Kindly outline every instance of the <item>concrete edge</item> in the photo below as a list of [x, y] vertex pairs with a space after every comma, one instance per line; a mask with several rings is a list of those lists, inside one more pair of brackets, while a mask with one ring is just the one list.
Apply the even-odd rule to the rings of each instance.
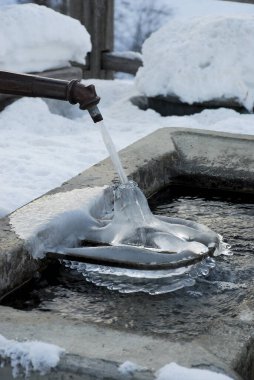
[[[115, 380], [133, 379], [131, 380], [153, 380], [155, 377], [152, 371], [147, 370], [135, 371], [129, 375], [121, 373], [118, 369], [119, 367], [119, 363], [100, 359], [92, 359], [75, 355], [68, 354], [61, 357], [59, 364], [49, 372], [47, 374], [43, 375], [36, 371], [31, 372], [29, 376], [29, 380], [95, 380], [93, 379], [100, 380], [106, 379]], [[8, 361], [0, 371], [0, 372], [5, 380], [9, 380], [13, 379], [11, 364]]]
[[[43, 375], [36, 371], [31, 372], [29, 376], [29, 380], [96, 380], [124, 380], [128, 379], [135, 380], [156, 380], [156, 372], [146, 369], [138, 370], [128, 373], [122, 373], [119, 371], [119, 367], [122, 363], [100, 359], [91, 359], [86, 357], [82, 357], [78, 355], [73, 355], [67, 354], [62, 357], [58, 365], [45, 375]], [[191, 367], [189, 368], [205, 369], [220, 374], [224, 374], [230, 376], [235, 380], [243, 380], [238, 374], [232, 372], [230, 373], [215, 365], [211, 364], [212, 365], [196, 366]], [[12, 368], [8, 362], [0, 369], [0, 373], [5, 380], [11, 380], [14, 378], [12, 374]]]
[[[137, 371], [132, 378], [137, 379], [153, 379], [156, 371], [168, 363], [175, 362], [184, 367], [206, 369], [216, 372], [226, 374], [237, 380], [242, 379], [228, 364], [223, 362], [219, 357], [211, 352], [207, 346], [198, 341], [177, 342], [149, 335], [142, 335], [132, 332], [116, 330], [106, 326], [98, 326], [91, 323], [84, 323], [80, 321], [65, 318], [58, 315], [41, 313], [37, 311], [27, 312], [0, 306], [1, 327], [5, 331], [4, 335], [9, 339], [15, 339], [23, 341], [27, 339], [31, 341], [37, 340], [55, 344], [65, 349], [66, 353], [62, 357], [56, 368], [51, 371], [45, 378], [50, 379], [59, 379], [63, 380], [76, 379], [120, 379], [128, 377], [121, 374], [118, 369], [119, 365], [128, 360], [144, 367], [144, 371]], [[4, 369], [0, 369], [0, 375], [6, 372], [11, 380], [11, 371], [10, 364], [7, 360]], [[33, 373], [31, 379], [37, 379], [38, 373]], [[9, 379], [6, 374], [5, 380]]]

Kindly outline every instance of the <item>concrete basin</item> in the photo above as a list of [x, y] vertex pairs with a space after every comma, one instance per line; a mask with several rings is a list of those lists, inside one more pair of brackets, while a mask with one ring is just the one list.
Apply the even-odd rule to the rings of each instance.
[[[115, 324], [113, 319], [80, 318], [76, 315], [66, 315], [51, 311], [45, 312], [38, 310], [26, 311], [0, 305], [0, 333], [10, 339], [37, 339], [58, 344], [69, 352], [61, 360], [59, 365], [51, 374], [47, 375], [46, 379], [101, 379], [108, 378], [117, 379], [126, 378], [118, 372], [118, 365], [127, 360], [136, 362], [148, 370], [135, 373], [134, 379], [154, 379], [154, 371], [166, 364], [173, 361], [185, 366], [209, 369], [227, 374], [235, 379], [254, 379], [253, 362], [253, 343], [254, 329], [252, 320], [242, 321], [237, 314], [230, 319], [221, 317], [219, 323], [215, 321], [205, 328], [196, 330], [195, 324], [190, 324], [194, 334], [189, 334], [189, 323], [183, 323], [181, 333], [175, 331], [172, 323], [170, 334], [166, 328], [167, 322], [167, 314], [161, 317], [163, 325], [157, 332], [141, 327], [135, 329], [135, 319], [131, 310], [131, 298], [88, 285], [87, 292], [84, 296], [84, 304], [89, 294], [89, 306], [93, 302], [94, 311], [98, 307], [103, 308], [110, 304], [114, 309], [120, 301], [126, 312], [126, 326]], [[254, 137], [250, 136], [189, 129], [171, 128], [163, 128], [122, 150], [120, 154], [127, 176], [137, 182], [148, 198], [166, 187], [174, 181], [183, 184], [190, 184], [194, 187], [214, 188], [246, 194], [254, 194]], [[7, 294], [31, 279], [49, 264], [44, 260], [33, 260], [26, 250], [26, 242], [17, 236], [10, 223], [12, 214], [0, 220], [0, 235], [1, 239], [0, 254], [0, 294], [3, 300]], [[117, 182], [110, 160], [106, 159], [43, 196], [48, 197], [78, 189], [97, 188]], [[180, 294], [159, 299], [166, 304], [168, 313], [177, 308], [179, 314], [174, 316], [175, 320], [186, 312], [185, 306], [178, 307]], [[6, 379], [11, 378], [11, 368], [7, 366], [0, 369], [0, 377]], [[246, 290], [246, 300], [254, 315], [253, 294]], [[155, 297], [146, 296], [145, 300], [146, 304], [157, 302]], [[196, 308], [196, 317], [201, 316], [204, 310]], [[209, 308], [209, 299], [207, 299], [207, 313], [213, 313]], [[141, 302], [133, 301], [138, 311]], [[247, 268], [250, 272], [253, 266], [249, 260]], [[35, 373], [31, 379], [37, 379], [39, 375]], [[28, 210], [29, 204], [22, 208]], [[31, 202], [36, 204], [40, 199]]]

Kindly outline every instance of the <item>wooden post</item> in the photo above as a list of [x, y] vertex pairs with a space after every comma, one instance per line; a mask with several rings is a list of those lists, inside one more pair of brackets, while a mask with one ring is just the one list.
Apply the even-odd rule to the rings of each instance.
[[114, 0], [67, 0], [67, 8], [68, 14], [72, 17], [79, 19], [86, 28], [90, 34], [92, 45], [92, 50], [88, 58], [89, 70], [84, 70], [84, 78], [113, 79], [113, 71], [107, 71], [102, 69], [102, 53], [113, 51], [114, 39]]

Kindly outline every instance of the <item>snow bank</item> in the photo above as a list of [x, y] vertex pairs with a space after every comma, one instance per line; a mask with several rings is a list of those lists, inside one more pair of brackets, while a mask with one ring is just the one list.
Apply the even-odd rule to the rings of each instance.
[[0, 7], [0, 69], [3, 70], [23, 72], [33, 72], [62, 67], [69, 65], [69, 61], [75, 61], [81, 63], [85, 63], [85, 57], [87, 52], [91, 50], [90, 38], [84, 26], [78, 21], [54, 11], [52, 9], [34, 4], [23, 4]]
[[180, 366], [175, 363], [170, 363], [161, 368], [156, 374], [156, 380], [180, 380], [178, 379], [185, 380], [232, 380], [231, 378], [225, 375], [209, 371], [209, 370], [191, 368], [187, 368]]
[[234, 98], [251, 112], [254, 105], [254, 15], [219, 15], [184, 18], [179, 17], [169, 22], [146, 40], [143, 46], [143, 57], [144, 67], [138, 71], [136, 83], [139, 90], [149, 96], [164, 95], [177, 95], [181, 100], [190, 104], [220, 98]]
[[60, 355], [63, 354], [64, 350], [56, 345], [46, 343], [38, 341], [32, 341], [20, 342], [13, 340], [9, 340], [4, 337], [0, 334], [0, 361], [1, 365], [4, 365], [6, 361], [10, 361], [12, 369], [13, 377], [16, 377], [21, 374], [24, 373], [26, 377], [33, 371], [38, 371], [42, 375], [44, 375], [57, 365], [60, 359]]

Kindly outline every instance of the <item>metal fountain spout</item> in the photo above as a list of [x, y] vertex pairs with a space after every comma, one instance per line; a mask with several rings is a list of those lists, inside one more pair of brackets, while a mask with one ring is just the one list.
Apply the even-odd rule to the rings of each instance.
[[37, 97], [43, 97], [48, 98], [68, 101], [72, 104], [79, 104], [80, 109], [88, 111], [94, 123], [104, 120], [97, 106], [100, 100], [96, 93], [95, 86], [93, 85], [86, 86], [81, 84], [79, 80], [75, 80], [68, 81], [26, 74], [15, 73], [3, 71], [0, 71], [0, 93], [20, 96]]

